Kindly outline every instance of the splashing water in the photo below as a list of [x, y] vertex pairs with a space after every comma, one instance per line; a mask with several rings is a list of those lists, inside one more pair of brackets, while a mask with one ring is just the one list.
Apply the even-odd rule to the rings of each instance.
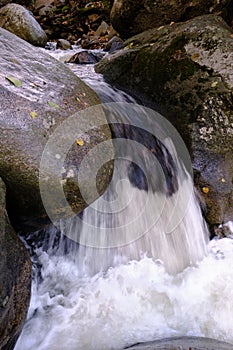
[[[211, 337], [233, 343], [232, 327], [233, 321], [233, 300], [232, 296], [233, 282], [233, 241], [229, 238], [208, 242], [208, 233], [196, 200], [190, 175], [179, 161], [171, 139], [164, 137], [161, 143], [152, 144], [157, 147], [157, 162], [152, 151], [143, 158], [145, 162], [139, 165], [147, 170], [146, 176], [133, 162], [137, 157], [137, 149], [132, 141], [128, 143], [130, 157], [122, 160], [125, 149], [125, 144], [117, 149], [112, 182], [103, 197], [85, 210], [80, 216], [60, 222], [61, 237], [57, 238], [57, 232], [54, 227], [47, 231], [43, 242], [36, 241], [38, 233], [29, 234], [27, 240], [34, 242], [34, 248], [30, 247], [34, 262], [34, 273], [31, 302], [27, 321], [15, 350], [118, 350], [135, 343], [173, 336], [190, 335]], [[125, 96], [114, 90], [114, 101], [117, 97], [125, 102]], [[106, 89], [106, 83], [96, 84], [96, 89]], [[105, 102], [109, 100], [111, 93], [109, 89]], [[95, 83], [88, 78], [88, 82], [94, 87]], [[127, 101], [134, 102], [128, 96]], [[135, 134], [136, 129], [130, 130]]]

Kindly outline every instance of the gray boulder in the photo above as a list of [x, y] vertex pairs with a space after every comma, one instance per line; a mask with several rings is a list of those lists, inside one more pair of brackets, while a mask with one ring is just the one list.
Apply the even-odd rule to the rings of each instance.
[[152, 342], [143, 343], [127, 348], [130, 350], [176, 350], [174, 349], [187, 350], [193, 349], [198, 350], [229, 350], [233, 349], [233, 345], [220, 341], [213, 339], [201, 337], [179, 337], [175, 338], [169, 338], [156, 341]]
[[39, 24], [30, 12], [24, 7], [18, 4], [11, 3], [13, 4], [8, 4], [0, 9], [0, 27], [1, 27], [9, 31], [28, 42], [36, 46], [40, 46], [45, 47], [47, 40], [47, 36]]
[[123, 38], [128, 38], [143, 31], [173, 22], [184, 21], [203, 14], [207, 14], [216, 12], [221, 13], [224, 18], [228, 18], [230, 10], [232, 11], [233, 6], [231, 0], [225, 0], [221, 1], [215, 0], [193, 0], [183, 1], [179, 0], [175, 1], [167, 0], [156, 1], [152, 0], [115, 0], [111, 12], [111, 22], [113, 26]]
[[[67, 67], [50, 56], [39, 48], [34, 47], [4, 29], [0, 29], [0, 48], [1, 52], [0, 61], [1, 68], [0, 75], [0, 175], [6, 184], [8, 191], [8, 203], [12, 217], [19, 223], [26, 221], [35, 228], [43, 226], [48, 217], [41, 199], [39, 183], [39, 171], [41, 158], [48, 140], [54, 140], [53, 150], [45, 154], [49, 161], [43, 165], [42, 178], [45, 182], [44, 191], [51, 190], [51, 206], [56, 208], [50, 213], [58, 220], [69, 213], [69, 205], [77, 214], [104, 192], [110, 181], [112, 172], [112, 165], [108, 164], [99, 170], [96, 178], [97, 192], [93, 191], [93, 168], [101, 159], [102, 155], [92, 151], [92, 156], [89, 163], [85, 163], [84, 172], [86, 181], [83, 186], [87, 189], [84, 198], [80, 191], [78, 180], [79, 169], [82, 162], [90, 150], [98, 144], [111, 138], [111, 133], [103, 113], [101, 115], [100, 101], [97, 95]], [[65, 145], [70, 141], [72, 130], [66, 130], [67, 126], [60, 127], [60, 134], [55, 138], [55, 130], [65, 121], [72, 124], [77, 141], [72, 139], [72, 146], [68, 150], [62, 169], [60, 164]], [[97, 105], [95, 113], [91, 111], [92, 123], [87, 133], [82, 132], [86, 127], [83, 115], [75, 113], [84, 110], [93, 105]], [[58, 185], [64, 190], [66, 201], [59, 197]], [[112, 155], [111, 145], [109, 146], [110, 159]], [[60, 173], [55, 172], [59, 169]]]
[[166, 26], [144, 32], [128, 40], [125, 44], [125, 48], [103, 59], [96, 67], [97, 72], [103, 73], [106, 79], [117, 86], [133, 93], [147, 105], [154, 108], [173, 123], [185, 141], [191, 155], [194, 169], [195, 183], [207, 207], [207, 220], [211, 225], [219, 224], [233, 219], [233, 185], [232, 181], [233, 167], [233, 121], [232, 104], [233, 82], [233, 35], [232, 31], [221, 18], [214, 15], [205, 15], [193, 19], [185, 23], [172, 26]]
[[1, 248], [0, 253], [0, 349], [13, 349], [15, 343], [19, 335], [25, 320], [30, 298], [31, 276], [31, 264], [29, 255], [12, 228], [7, 215], [5, 205], [5, 186], [0, 178], [0, 244]]

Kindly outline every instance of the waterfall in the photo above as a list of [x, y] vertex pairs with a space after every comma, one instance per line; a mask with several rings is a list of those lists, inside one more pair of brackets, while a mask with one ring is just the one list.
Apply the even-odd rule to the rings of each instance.
[[30, 233], [24, 238], [32, 257], [33, 265], [33, 282], [31, 303], [26, 324], [14, 350], [119, 350], [136, 343], [173, 336], [189, 335], [213, 337], [222, 340], [233, 342], [231, 327], [233, 320], [232, 311], [233, 265], [233, 242], [230, 238], [208, 242], [208, 231], [194, 192], [190, 160], [185, 151], [183, 141], [167, 121], [155, 112], [138, 105], [129, 95], [108, 86], [99, 75], [95, 75], [90, 67], [70, 65], [101, 97], [106, 115], [111, 126], [115, 151], [114, 172], [112, 180], [105, 194], [77, 216], [62, 220], [45, 231]]
[[[185, 152], [185, 147], [182, 140], [169, 123], [155, 112], [138, 105], [120, 102], [105, 104], [104, 108], [112, 129], [114, 137], [113, 143], [115, 151], [113, 179], [106, 193], [92, 205], [85, 209], [82, 214], [60, 222], [60, 227], [62, 234], [79, 243], [72, 252], [73, 259], [77, 265], [80, 273], [91, 276], [99, 272], [126, 262], [148, 256], [163, 264], [169, 273], [176, 273], [181, 271], [189, 265], [194, 265], [206, 255], [207, 251], [208, 232], [195, 196], [191, 177], [179, 155], [183, 156]], [[179, 147], [178, 154], [172, 139]]]

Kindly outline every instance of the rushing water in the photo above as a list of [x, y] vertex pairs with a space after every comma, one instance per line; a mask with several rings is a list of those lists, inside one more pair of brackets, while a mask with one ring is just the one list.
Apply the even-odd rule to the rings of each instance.
[[[162, 152], [168, 171], [171, 167], [172, 183], [167, 183], [161, 191], [155, 191], [150, 188], [150, 180], [146, 189], [144, 180], [138, 183], [129, 171], [130, 167], [129, 161], [116, 160], [113, 179], [109, 188], [103, 197], [108, 203], [109, 211], [114, 212], [115, 204], [125, 209], [118, 214], [105, 214], [100, 200], [96, 202], [94, 208], [87, 208], [80, 217], [60, 222], [61, 237], [54, 227], [44, 232], [30, 233], [26, 239], [34, 262], [34, 273], [31, 302], [27, 321], [15, 350], [105, 350], [121, 349], [135, 343], [173, 336], [187, 335], [206, 336], [233, 343], [232, 325], [233, 321], [233, 240], [229, 238], [208, 242], [206, 228], [193, 192], [191, 179], [180, 163], [173, 164], [168, 156], [177, 157], [169, 141], [165, 149], [157, 144]], [[71, 65], [72, 69], [100, 94], [103, 102], [116, 101], [135, 102], [131, 97], [108, 86], [101, 77], [93, 74], [93, 67]], [[165, 233], [172, 211], [175, 206], [178, 213], [183, 210], [187, 206], [183, 218], [170, 235]], [[95, 229], [88, 228], [87, 224], [105, 227], [102, 235], [95, 235]], [[154, 179], [155, 170], [159, 168], [150, 163], [150, 178]], [[107, 235], [113, 225], [111, 240]], [[80, 242], [80, 246], [69, 239], [74, 238]], [[134, 171], [140, 179], [141, 174], [135, 167]], [[124, 245], [126, 238], [134, 243]], [[229, 228], [233, 231], [233, 223], [228, 223]], [[164, 203], [163, 207], [158, 209], [159, 203]], [[160, 215], [154, 220], [158, 210]], [[128, 228], [127, 221], [132, 223]], [[140, 220], [133, 220], [134, 216]]]

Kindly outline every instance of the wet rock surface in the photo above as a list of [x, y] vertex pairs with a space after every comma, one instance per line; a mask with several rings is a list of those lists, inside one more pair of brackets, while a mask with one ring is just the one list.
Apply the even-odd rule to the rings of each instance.
[[233, 32], [220, 17], [211, 15], [197, 17], [185, 23], [166, 26], [144, 32], [128, 40], [125, 44], [124, 49], [103, 59], [96, 67], [97, 72], [103, 73], [105, 78], [110, 82], [134, 94], [150, 107], [154, 108], [173, 123], [185, 141], [192, 158], [195, 182], [207, 207], [206, 218], [211, 225], [219, 224], [233, 219], [233, 186], [232, 182], [233, 166], [233, 119], [232, 106], [233, 72], [232, 63], [233, 53]]
[[229, 350], [233, 349], [233, 345], [223, 342], [208, 338], [192, 337], [180, 337], [176, 338], [170, 338], [157, 341], [139, 344], [126, 349], [137, 350]]
[[47, 40], [47, 36], [46, 34], [30, 12], [24, 7], [18, 4], [8, 4], [0, 9], [0, 27], [1, 27], [11, 32], [21, 38], [36, 46], [40, 46], [45, 47]]
[[9, 350], [14, 348], [14, 345], [19, 335], [25, 320], [30, 298], [31, 274], [31, 264], [29, 255], [12, 228], [7, 215], [5, 205], [5, 185], [0, 178], [0, 243], [1, 247], [0, 254], [0, 348], [4, 350]]
[[[2, 54], [0, 60], [1, 67], [0, 78], [1, 89], [0, 100], [0, 130], [1, 134], [0, 143], [0, 173], [8, 189], [8, 205], [12, 216], [16, 221], [37, 227], [44, 226], [47, 216], [41, 198], [39, 183], [39, 171], [41, 158], [47, 141], [59, 125], [77, 112], [100, 103], [99, 99], [96, 94], [70, 71], [67, 67], [43, 52], [1, 28], [0, 33], [0, 49]], [[74, 141], [72, 147], [67, 153], [60, 181], [68, 202], [76, 214], [84, 209], [88, 204], [82, 197], [78, 185], [77, 177], [81, 162], [90, 149], [99, 143], [111, 138], [111, 134], [104, 115], [99, 112], [99, 117], [94, 117], [93, 124], [85, 137], [81, 132], [85, 126], [77, 114], [78, 127], [77, 136], [78, 141]], [[96, 183], [99, 195], [104, 192], [111, 178], [112, 168], [110, 164], [101, 168], [97, 175]], [[51, 161], [51, 167], [54, 163], [54, 170], [61, 156], [63, 144], [69, 139], [70, 135], [65, 133], [65, 129], [58, 143], [56, 153]], [[92, 167], [100, 158], [93, 152], [93, 158], [84, 170], [87, 181], [93, 174]], [[61, 207], [56, 209], [57, 218], [66, 214], [65, 203], [61, 203]], [[53, 168], [49, 168], [48, 179], [53, 187]], [[89, 197], [90, 201], [94, 201], [93, 194], [90, 189]], [[98, 119], [104, 125], [96, 126], [95, 123]], [[52, 201], [56, 202], [56, 195]], [[91, 184], [87, 182], [91, 189]]]

